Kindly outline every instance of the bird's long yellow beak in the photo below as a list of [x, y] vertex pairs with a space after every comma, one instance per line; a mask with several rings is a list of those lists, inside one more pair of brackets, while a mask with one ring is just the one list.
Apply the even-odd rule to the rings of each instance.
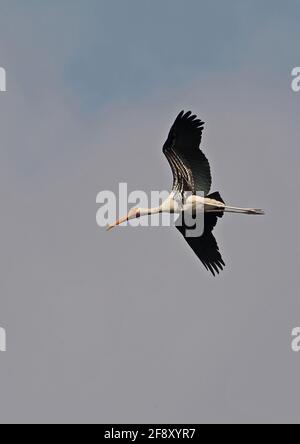
[[107, 227], [107, 231], [109, 231], [113, 229], [115, 227], [120, 225], [125, 222], [129, 220], [128, 215], [127, 215], [123, 217], [118, 220], [114, 223], [113, 224], [109, 224]]

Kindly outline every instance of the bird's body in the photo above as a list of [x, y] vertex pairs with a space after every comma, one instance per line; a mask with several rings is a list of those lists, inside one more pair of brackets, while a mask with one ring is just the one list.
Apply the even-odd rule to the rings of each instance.
[[[107, 228], [110, 229], [131, 219], [161, 213], [173, 213], [181, 215], [180, 222], [176, 227], [204, 265], [214, 275], [222, 270], [225, 265], [221, 255], [215, 238], [212, 233], [217, 223], [218, 219], [222, 217], [225, 212], [249, 214], [265, 214], [262, 210], [256, 209], [227, 206], [217, 191], [209, 195], [212, 181], [209, 163], [203, 152], [199, 149], [202, 138], [204, 123], [190, 112], [186, 113], [182, 111], [175, 120], [163, 148], [164, 153], [171, 167], [173, 175], [173, 187], [169, 197], [157, 208], [135, 208], [129, 211], [128, 215], [120, 219]], [[192, 217], [196, 224], [202, 217], [203, 227], [199, 235], [195, 236], [190, 235], [191, 225], [186, 224], [187, 217]]]

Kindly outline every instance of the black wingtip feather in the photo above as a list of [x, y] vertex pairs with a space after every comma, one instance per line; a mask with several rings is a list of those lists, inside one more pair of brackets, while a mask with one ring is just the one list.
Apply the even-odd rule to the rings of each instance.
[[[173, 176], [177, 178], [177, 187], [183, 186], [184, 189], [195, 193], [202, 190], [206, 196], [209, 192], [211, 187], [211, 175], [209, 163], [205, 155], [200, 149], [204, 127], [204, 122], [197, 118], [197, 116], [190, 111], [186, 112], [184, 110], [180, 112], [171, 128], [167, 139], [163, 146], [163, 151], [167, 158], [172, 168]], [[186, 177], [186, 170], [182, 171], [185, 166], [189, 171], [189, 182], [187, 183], [182, 179]], [[171, 155], [173, 150], [173, 156], [178, 158], [175, 165], [174, 160], [170, 160]]]
[[207, 213], [205, 216], [204, 226], [205, 228], [204, 233], [201, 237], [195, 238], [186, 236], [186, 230], [185, 226], [175, 226], [181, 233], [185, 239], [205, 268], [208, 271], [215, 277], [221, 273], [225, 267], [225, 263], [222, 257], [216, 240], [212, 233], [213, 230], [217, 222], [217, 214], [211, 213]]
[[177, 122], [180, 120], [187, 123], [192, 124], [192, 127], [195, 129], [199, 128], [202, 131], [205, 124], [202, 120], [197, 117], [197, 115], [192, 114], [192, 111], [185, 112], [184, 110], [182, 111], [181, 111], [177, 117], [176, 122]]

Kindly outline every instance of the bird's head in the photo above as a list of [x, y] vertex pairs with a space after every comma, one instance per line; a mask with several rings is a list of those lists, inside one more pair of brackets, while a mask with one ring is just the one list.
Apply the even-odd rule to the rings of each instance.
[[122, 224], [123, 223], [133, 219], [139, 218], [141, 215], [141, 209], [139, 208], [132, 208], [128, 213], [127, 215], [121, 218], [114, 223], [109, 225], [108, 224], [107, 231], [108, 231], [117, 226]]

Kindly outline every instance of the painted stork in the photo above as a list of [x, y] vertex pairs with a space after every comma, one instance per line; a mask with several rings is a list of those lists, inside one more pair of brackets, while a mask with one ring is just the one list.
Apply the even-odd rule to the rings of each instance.
[[156, 208], [132, 208], [127, 215], [107, 227], [108, 230], [129, 220], [145, 216], [167, 212], [181, 214], [187, 213], [197, 215], [201, 214], [204, 219], [204, 229], [201, 236], [191, 237], [186, 234], [188, 226], [184, 223], [184, 216], [181, 220], [181, 224], [176, 227], [206, 268], [215, 276], [223, 269], [225, 265], [213, 232], [218, 220], [226, 212], [263, 215], [263, 211], [259, 209], [234, 207], [226, 205], [218, 192], [210, 193], [212, 180], [209, 162], [200, 148], [204, 126], [204, 122], [199, 119], [190, 111], [186, 113], [182, 111], [175, 120], [167, 139], [163, 147], [163, 151], [171, 167], [173, 175], [173, 187], [168, 199]]

